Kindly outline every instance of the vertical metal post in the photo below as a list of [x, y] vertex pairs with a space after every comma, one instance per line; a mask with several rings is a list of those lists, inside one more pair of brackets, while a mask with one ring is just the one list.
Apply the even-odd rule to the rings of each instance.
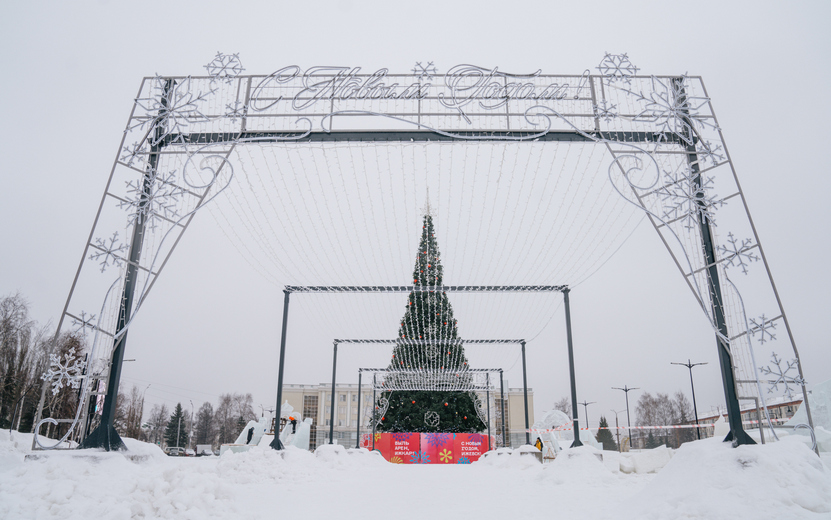
[[329, 444], [333, 444], [333, 434], [335, 418], [335, 397], [336, 375], [336, 369], [337, 351], [338, 343], [336, 339], [334, 342], [333, 355], [333, 370], [332, 379], [331, 396], [330, 413]]
[[628, 392], [633, 390], [640, 389], [638, 388], [629, 388], [626, 384], [623, 388], [613, 387], [611, 389], [617, 389], [625, 392], [626, 398], [627, 421], [628, 427], [629, 443], [630, 451], [632, 448], [632, 438], [631, 423], [629, 411]]
[[[103, 406], [100, 426], [83, 440], [79, 448], [102, 448], [106, 451], [125, 450], [126, 447], [114, 427], [115, 410], [127, 336], [127, 326], [130, 322], [135, 289], [145, 230], [148, 218], [146, 209], [151, 200], [152, 185], [159, 158], [159, 154], [163, 146], [163, 125], [167, 123], [162, 119], [156, 123], [154, 131], [156, 144], [151, 146], [148, 166], [143, 177], [142, 193], [136, 213], [121, 299], [116, 328], [117, 336], [114, 340], [114, 348], [110, 364], [106, 395]], [[162, 106], [167, 107], [174, 80], [167, 79], [161, 99]]]
[[526, 444], [531, 444], [530, 441], [528, 402], [527, 381], [526, 365], [525, 346], [526, 345], [524, 341], [521, 341], [522, 362], [523, 370], [523, 379], [524, 401], [525, 428], [526, 438]]
[[500, 400], [501, 412], [502, 434], [502, 446], [507, 448], [506, 427], [505, 402], [504, 389], [503, 372], [500, 368]]
[[372, 419], [372, 450], [375, 451], [375, 433], [377, 424], [377, 420], [375, 412], [376, 394], [376, 375], [377, 374], [373, 373], [373, 390], [372, 413], [371, 415]]
[[577, 447], [583, 445], [580, 439], [579, 421], [577, 405], [579, 404], [577, 399], [575, 373], [571, 321], [570, 316], [569, 289], [566, 287], [563, 291], [567, 338], [567, 342], [569, 362], [569, 367], [570, 385], [572, 405], [574, 440], [571, 447]]
[[273, 440], [270, 444], [270, 447], [276, 450], [282, 450], [284, 448], [280, 440], [279, 429], [282, 412], [282, 396], [284, 368], [288, 314], [290, 299], [290, 291], [284, 288], [284, 304], [282, 325], [279, 363], [278, 372], [278, 386], [277, 390], [276, 421], [277, 430]]
[[488, 423], [487, 424], [488, 434], [488, 448], [489, 452], [492, 448], [491, 441], [491, 427], [490, 408], [489, 385], [489, 372], [486, 375], [486, 385], [487, 383], [486, 392], [487, 419]]
[[692, 133], [693, 124], [689, 117], [685, 89], [682, 78], [673, 78], [674, 91], [678, 93], [677, 105], [682, 107], [681, 116], [685, 124], [684, 130], [686, 157], [696, 191], [699, 227], [707, 275], [708, 287], [715, 324], [718, 330], [716, 337], [729, 423], [731, 430], [725, 441], [732, 440], [734, 446], [756, 443], [745, 431], [741, 423], [741, 412], [737, 395], [727, 327], [714, 244], [700, 171], [696, 147], [697, 138]]
[[361, 409], [362, 386], [361, 381], [362, 376], [362, 372], [359, 368], [358, 394], [357, 409], [357, 414], [356, 437], [357, 439], [356, 444], [356, 448], [360, 448], [360, 431]]
[[691, 383], [692, 397], [694, 408], [695, 421], [698, 441], [701, 439], [699, 423], [697, 412], [696, 400], [695, 396], [693, 379], [692, 370], [693, 367], [701, 365], [705, 365], [708, 363], [700, 363], [692, 364], [690, 359], [688, 358], [688, 364], [681, 363], [671, 362], [671, 364], [687, 367], [689, 371]]

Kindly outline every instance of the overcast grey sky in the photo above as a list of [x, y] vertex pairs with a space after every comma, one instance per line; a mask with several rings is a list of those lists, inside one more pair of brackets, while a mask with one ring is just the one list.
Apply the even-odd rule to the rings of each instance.
[[[0, 274], [0, 296], [19, 291], [29, 299], [37, 321], [58, 320], [141, 78], [153, 74], [198, 75], [216, 52], [239, 53], [248, 74], [267, 74], [283, 66], [343, 65], [408, 72], [416, 61], [433, 60], [442, 72], [461, 62], [513, 72], [579, 73], [598, 64], [605, 52], [626, 52], [644, 74], [700, 74], [707, 86], [793, 329], [810, 385], [831, 378], [831, 354], [826, 346], [829, 279], [826, 199], [831, 183], [827, 174], [829, 55], [831, 48], [826, 26], [831, 9], [827, 2], [592, 2], [217, 2], [31, 2], [8, 5], [0, 23], [4, 80], [0, 85], [2, 172]], [[123, 384], [151, 385], [147, 404], [213, 400], [222, 392], [253, 392], [257, 404], [273, 406], [282, 292], [257, 275], [234, 253], [206, 254], [213, 246], [226, 247], [211, 218], [199, 216], [165, 271], [130, 334]], [[687, 371], [668, 363], [688, 359], [710, 363], [695, 370], [699, 411], [724, 403], [713, 334], [651, 227], [643, 225], [611, 261], [573, 295], [579, 399], [599, 402], [589, 409], [592, 424], [612, 408], [623, 409], [623, 396], [609, 387], [628, 385], [654, 392], [688, 391]], [[542, 346], [529, 352], [529, 384], [535, 389], [538, 414], [568, 392], [563, 352], [546, 352]], [[288, 383], [325, 382], [328, 368], [286, 374]], [[555, 323], [541, 335], [541, 345], [562, 333]], [[511, 375], [511, 387], [521, 382]]]

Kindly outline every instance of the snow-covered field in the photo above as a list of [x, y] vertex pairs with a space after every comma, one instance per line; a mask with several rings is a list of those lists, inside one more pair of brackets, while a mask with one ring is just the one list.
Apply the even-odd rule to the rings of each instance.
[[[658, 473], [622, 473], [617, 453], [607, 453], [602, 463], [590, 447], [564, 451], [553, 463], [542, 465], [530, 456], [491, 456], [471, 465], [393, 465], [368, 452], [326, 445], [313, 454], [293, 448], [281, 453], [266, 449], [218, 457], [168, 458], [156, 447], [128, 439], [129, 456], [119, 453], [37, 452], [38, 460], [26, 460], [32, 436], [5, 431], [0, 434], [0, 518], [74, 518], [97, 519], [158, 518], [193, 519], [212, 518], [253, 519], [266, 518], [401, 519], [458, 518], [497, 519], [511, 518], [718, 519], [808, 519], [831, 518], [831, 468], [795, 437], [774, 444], [734, 448], [712, 439], [685, 444]], [[626, 458], [623, 465], [648, 467], [650, 454], [645, 452], [640, 462], [638, 453]]]

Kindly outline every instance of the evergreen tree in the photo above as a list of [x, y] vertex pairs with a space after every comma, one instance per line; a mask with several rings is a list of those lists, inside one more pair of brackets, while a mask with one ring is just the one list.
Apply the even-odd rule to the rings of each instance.
[[[411, 291], [408, 297], [406, 310], [399, 327], [399, 338], [403, 341], [395, 346], [389, 369], [401, 371], [388, 375], [387, 380], [391, 385], [402, 384], [410, 377], [422, 378], [429, 374], [438, 390], [425, 391], [398, 390], [382, 393], [376, 406], [379, 423], [378, 430], [392, 432], [480, 432], [487, 428], [477, 415], [477, 397], [473, 392], [442, 391], [443, 380], [447, 386], [457, 386], [458, 381], [449, 378], [466, 377], [462, 372], [470, 367], [462, 346], [458, 341], [458, 330], [452, 307], [445, 292], [432, 291], [422, 292]], [[433, 287], [443, 285], [443, 272], [432, 218], [428, 205], [423, 221], [423, 229], [413, 273], [413, 284], [418, 287]], [[430, 344], [410, 344], [407, 340], [436, 340]], [[384, 399], [389, 404], [386, 409], [380, 404]], [[403, 371], [420, 371], [416, 376]]]
[[617, 450], [617, 446], [614, 440], [612, 433], [608, 428], [608, 424], [607, 419], [603, 416], [600, 417], [599, 429], [596, 438], [597, 442], [602, 444], [604, 450], [610, 450], [615, 451]]
[[182, 408], [181, 403], [177, 403], [173, 413], [170, 417], [165, 430], [165, 441], [168, 447], [179, 447], [186, 448], [188, 444], [188, 423]]
[[658, 447], [660, 444], [654, 437], [652, 432], [650, 431], [645, 445], [646, 449], [652, 449]]

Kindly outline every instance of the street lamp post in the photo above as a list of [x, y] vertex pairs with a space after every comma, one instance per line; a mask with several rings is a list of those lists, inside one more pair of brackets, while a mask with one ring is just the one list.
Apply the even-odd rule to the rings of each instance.
[[688, 364], [672, 362], [670, 364], [684, 366], [689, 369], [691, 385], [692, 393], [692, 397], [694, 409], [696, 429], [698, 439], [701, 439], [699, 424], [697, 413], [696, 399], [695, 398], [692, 370], [694, 366], [705, 365], [708, 363], [697, 363], [693, 364], [688, 358]]
[[620, 443], [619, 426], [618, 417], [618, 413], [622, 412], [623, 410], [620, 411], [612, 410], [615, 415], [616, 421], [616, 431], [617, 443], [619, 450], [620, 453], [622, 450]]
[[194, 408], [193, 401], [189, 399], [192, 409], [192, 411], [190, 425], [190, 430], [189, 439], [188, 445], [190, 445], [192, 441], [193, 430], [194, 416]]
[[625, 392], [626, 396], [626, 405], [627, 419], [629, 439], [629, 443], [630, 451], [632, 448], [632, 442], [631, 438], [632, 436], [631, 427], [631, 423], [629, 410], [628, 395], [629, 391], [640, 389], [638, 388], [628, 388], [625, 384], [624, 388], [611, 387], [613, 389], [617, 389]]
[[580, 404], [584, 406], [584, 410], [586, 419], [586, 428], [589, 428], [589, 420], [587, 412], [587, 409], [588, 405], [592, 404], [596, 404], [596, 402], [587, 402], [586, 401], [577, 404]]

